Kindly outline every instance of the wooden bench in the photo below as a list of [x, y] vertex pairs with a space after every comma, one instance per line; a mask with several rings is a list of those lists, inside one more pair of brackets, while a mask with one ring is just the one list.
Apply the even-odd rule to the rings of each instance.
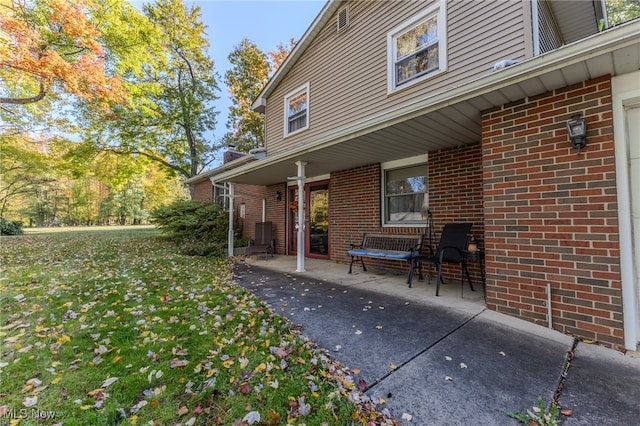
[[[412, 278], [414, 269], [412, 259], [419, 257], [424, 238], [424, 235], [381, 234], [365, 234], [360, 245], [351, 244], [351, 249], [347, 251], [351, 257], [351, 261], [348, 274], [351, 274], [354, 262], [360, 261], [364, 271], [367, 271], [363, 259], [364, 257], [388, 260], [401, 260], [410, 263], [407, 282], [411, 287]], [[421, 270], [419, 267], [420, 279], [423, 279]]]

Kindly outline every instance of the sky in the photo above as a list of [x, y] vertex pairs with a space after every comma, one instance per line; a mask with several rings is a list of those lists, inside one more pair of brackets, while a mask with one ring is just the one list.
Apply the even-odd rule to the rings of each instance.
[[224, 73], [231, 67], [226, 56], [246, 37], [265, 53], [276, 48], [279, 43], [287, 45], [290, 38], [299, 41], [325, 4], [325, 0], [212, 0], [202, 0], [194, 1], [182, 0], [186, 6], [196, 5], [201, 7], [201, 20], [207, 26], [206, 31], [210, 44], [209, 55], [214, 61], [216, 71], [221, 78], [218, 82], [220, 99], [216, 103], [216, 110], [219, 112], [214, 136], [217, 141], [227, 132], [226, 124], [230, 102], [227, 88], [224, 84]]

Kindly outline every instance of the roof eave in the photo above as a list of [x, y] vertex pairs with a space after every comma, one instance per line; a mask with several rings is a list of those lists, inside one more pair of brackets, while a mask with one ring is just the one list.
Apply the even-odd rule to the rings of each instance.
[[266, 99], [273, 90], [282, 80], [311, 43], [315, 38], [319, 31], [323, 28], [325, 24], [341, 4], [341, 0], [328, 0], [310, 26], [305, 32], [300, 40], [296, 44], [285, 60], [267, 83], [252, 105], [252, 109], [257, 112], [263, 112], [266, 105]]
[[232, 170], [224, 171], [215, 178], [219, 181], [231, 181], [252, 170], [259, 169], [285, 161], [294, 160], [306, 153], [329, 147], [351, 138], [389, 126], [405, 120], [481, 96], [517, 83], [525, 81], [586, 60], [595, 55], [609, 53], [628, 46], [637, 45], [640, 32], [640, 19], [591, 36], [540, 56], [531, 58], [499, 71], [488, 74], [444, 92], [392, 111], [383, 114], [332, 133], [306, 144], [267, 157], [251, 164], [246, 164]]

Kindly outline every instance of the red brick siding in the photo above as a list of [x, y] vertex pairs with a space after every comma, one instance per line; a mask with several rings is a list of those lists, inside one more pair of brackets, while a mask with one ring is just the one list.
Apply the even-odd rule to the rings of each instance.
[[[266, 221], [273, 221], [273, 231], [276, 242], [276, 252], [281, 254], [285, 252], [285, 228], [284, 221], [285, 195], [284, 184], [266, 187], [257, 185], [236, 184], [234, 188], [234, 228], [238, 229], [243, 237], [249, 239], [255, 239], [255, 222], [262, 222], [263, 199], [266, 200]], [[195, 191], [195, 199], [200, 201], [211, 202], [213, 193], [211, 181], [207, 179], [194, 185]], [[245, 204], [245, 218], [240, 217], [241, 204]], [[281, 192], [282, 200], [278, 201], [275, 196], [277, 191]]]
[[206, 202], [212, 202], [213, 198], [213, 187], [211, 181], [208, 179], [206, 179], [193, 185], [194, 195], [194, 200]]
[[[266, 206], [266, 220], [273, 222], [273, 234], [276, 241], [276, 252], [279, 254], [286, 254], [286, 224], [285, 220], [286, 216], [286, 184], [282, 183], [266, 187]], [[280, 201], [277, 200], [277, 192], [281, 192], [282, 196]]]
[[[364, 233], [380, 232], [397, 233], [427, 233], [425, 226], [383, 228], [381, 220], [381, 166], [376, 164], [333, 173], [330, 182], [330, 257], [337, 262], [348, 263], [350, 259], [346, 252], [352, 243], [359, 243]], [[429, 153], [428, 173], [429, 179], [429, 205], [433, 215], [436, 245], [442, 227], [445, 223], [459, 221], [473, 221], [472, 233], [478, 238], [482, 239], [483, 229], [481, 151], [480, 144], [473, 144]], [[376, 263], [386, 268], [402, 271], [408, 270], [406, 264], [390, 261]], [[470, 267], [474, 281], [479, 283], [479, 270]], [[444, 271], [459, 277], [459, 268]]]
[[[487, 304], [489, 308], [547, 326], [546, 285], [552, 286], [552, 324], [555, 329], [618, 348], [623, 348], [623, 325], [621, 295], [612, 113], [611, 80], [606, 76], [526, 99], [484, 112], [482, 118], [483, 181], [487, 285]], [[570, 145], [565, 124], [576, 113], [582, 113], [588, 128], [588, 145], [579, 156]]]

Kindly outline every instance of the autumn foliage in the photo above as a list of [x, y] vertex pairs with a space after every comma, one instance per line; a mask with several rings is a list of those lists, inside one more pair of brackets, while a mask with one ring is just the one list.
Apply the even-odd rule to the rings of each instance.
[[3, 36], [0, 40], [0, 79], [11, 93], [1, 93], [0, 104], [27, 104], [36, 102], [49, 95], [54, 87], [64, 93], [72, 95], [86, 101], [96, 101], [102, 108], [112, 103], [125, 103], [126, 93], [122, 86], [120, 76], [110, 76], [107, 71], [105, 52], [99, 41], [100, 33], [87, 14], [90, 10], [97, 10], [100, 6], [90, 0], [69, 1], [65, 0], [48, 0], [33, 2], [22, 0], [0, 0], [0, 32]]

